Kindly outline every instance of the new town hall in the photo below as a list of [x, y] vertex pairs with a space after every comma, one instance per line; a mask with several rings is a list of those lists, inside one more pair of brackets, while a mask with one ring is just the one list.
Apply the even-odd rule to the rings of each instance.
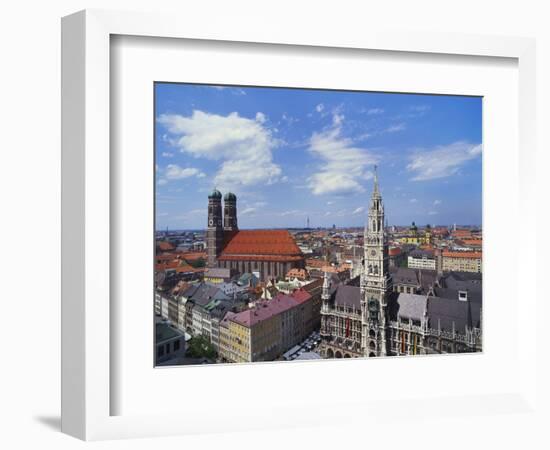
[[433, 282], [413, 293], [398, 288], [399, 273], [389, 267], [388, 242], [384, 227], [384, 207], [378, 184], [378, 179], [375, 172], [374, 186], [364, 233], [364, 258], [362, 264], [359, 286], [334, 282], [325, 274], [322, 296], [321, 321], [321, 355], [326, 358], [373, 357], [441, 353], [456, 353], [481, 351], [481, 290], [480, 279], [470, 279], [459, 273], [438, 273]]

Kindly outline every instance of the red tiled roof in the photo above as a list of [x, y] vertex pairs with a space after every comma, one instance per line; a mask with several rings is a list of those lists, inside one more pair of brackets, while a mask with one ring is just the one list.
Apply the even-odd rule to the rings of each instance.
[[480, 239], [463, 239], [462, 242], [466, 245], [482, 246], [482, 240]]
[[227, 255], [223, 254], [217, 259], [220, 261], [271, 261], [282, 262], [299, 261], [303, 259], [301, 256], [292, 256], [260, 255]]
[[176, 257], [176, 256], [170, 253], [164, 253], [155, 256], [155, 259], [160, 262], [163, 261], [170, 261], [175, 259]]
[[289, 278], [295, 277], [297, 278], [306, 279], [307, 277], [307, 272], [305, 269], [293, 268], [288, 271], [286, 276]]
[[443, 257], [464, 258], [470, 258], [481, 259], [482, 257], [482, 253], [480, 252], [471, 252], [449, 251], [445, 251], [441, 253]]
[[324, 267], [327, 263], [326, 260], [322, 259], [313, 259], [309, 258], [311, 259], [306, 259], [306, 265], [308, 266], [320, 268]]
[[194, 261], [200, 259], [206, 259], [207, 257], [206, 252], [185, 252], [187, 253], [182, 253], [180, 254], [182, 258], [188, 261]]
[[229, 257], [236, 256], [240, 259], [244, 256], [255, 256], [251, 259], [258, 260], [258, 256], [265, 257], [285, 257], [281, 260], [287, 261], [304, 259], [302, 253], [290, 233], [286, 230], [241, 230], [234, 234], [228, 241], [223, 249], [219, 259], [222, 260]]
[[305, 290], [301, 289], [297, 289], [299, 290], [294, 291], [291, 296], [296, 300], [298, 304], [304, 303], [312, 298], [311, 294]]
[[155, 271], [163, 271], [169, 269], [174, 269], [178, 267], [180, 263], [179, 261], [171, 261], [171, 262], [155, 264]]
[[396, 256], [400, 254], [401, 254], [401, 249], [397, 247], [391, 247], [393, 248], [389, 248], [389, 256]]
[[165, 241], [161, 241], [157, 243], [159, 249], [163, 251], [168, 251], [173, 250], [176, 248], [172, 243]]
[[452, 233], [453, 236], [460, 236], [464, 237], [467, 236], [471, 236], [471, 231], [469, 230], [454, 230]]

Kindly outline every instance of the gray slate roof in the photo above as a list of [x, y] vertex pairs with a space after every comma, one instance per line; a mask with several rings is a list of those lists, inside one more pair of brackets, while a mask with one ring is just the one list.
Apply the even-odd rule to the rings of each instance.
[[[434, 294], [438, 297], [448, 299], [459, 299], [459, 289], [440, 288], [436, 287], [434, 290]], [[466, 288], [464, 289], [460, 289], [461, 291], [463, 290], [467, 291], [467, 294], [470, 301], [479, 305], [481, 305], [482, 301], [482, 294], [481, 290], [475, 290], [471, 291], [470, 289]]]
[[339, 306], [351, 306], [359, 309], [361, 308], [360, 295], [360, 288], [356, 286], [352, 286], [341, 284], [337, 285], [335, 291], [331, 294], [335, 304]]
[[209, 277], [222, 278], [230, 278], [231, 276], [231, 269], [227, 268], [208, 268], [205, 273], [205, 276]]
[[226, 300], [228, 298], [218, 287], [203, 283], [192, 285], [181, 294], [196, 305], [204, 306], [214, 299]]
[[396, 284], [409, 284], [418, 285], [418, 279], [416, 270], [409, 268], [397, 267], [393, 267], [390, 271], [392, 275], [393, 281]]
[[397, 311], [397, 316], [398, 318], [415, 320], [422, 321], [426, 310], [426, 306], [427, 300], [425, 295], [421, 295], [404, 293], [400, 293], [397, 299], [398, 308]]
[[455, 331], [461, 334], [465, 334], [465, 326], [471, 326], [480, 327], [481, 305], [477, 303], [437, 297], [430, 297], [428, 301], [428, 310], [429, 326], [434, 329], [437, 329], [439, 324], [442, 331], [452, 331], [454, 322]]
[[440, 283], [442, 287], [450, 289], [461, 290], [467, 290], [470, 292], [482, 292], [482, 274], [478, 273], [458, 272], [451, 272], [444, 275], [441, 279]]

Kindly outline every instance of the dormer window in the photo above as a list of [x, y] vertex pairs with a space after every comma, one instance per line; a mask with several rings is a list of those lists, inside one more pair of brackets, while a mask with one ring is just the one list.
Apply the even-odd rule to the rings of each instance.
[[466, 291], [458, 291], [458, 297], [459, 301], [467, 301], [468, 299], [468, 292]]

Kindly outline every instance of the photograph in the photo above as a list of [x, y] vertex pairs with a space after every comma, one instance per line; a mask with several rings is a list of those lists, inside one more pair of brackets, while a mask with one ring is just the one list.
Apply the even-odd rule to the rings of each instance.
[[154, 366], [170, 366], [455, 354], [482, 352], [483, 156], [482, 127], [483, 97], [477, 96], [444, 95], [263, 86], [220, 85], [158, 81], [154, 83], [154, 208], [155, 212], [153, 278]]

